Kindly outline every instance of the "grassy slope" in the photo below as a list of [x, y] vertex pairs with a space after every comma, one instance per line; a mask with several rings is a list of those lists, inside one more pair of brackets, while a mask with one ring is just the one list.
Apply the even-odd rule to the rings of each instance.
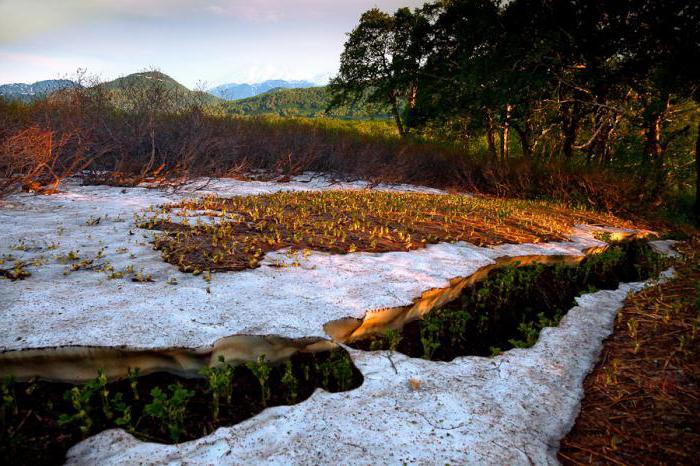
[[345, 105], [330, 111], [326, 111], [330, 102], [330, 95], [327, 87], [313, 87], [309, 88], [275, 89], [257, 96], [229, 102], [227, 106], [228, 113], [235, 115], [251, 115], [274, 114], [281, 116], [328, 117], [351, 119], [362, 119], [387, 118], [388, 114], [387, 109], [375, 108], [363, 102]]

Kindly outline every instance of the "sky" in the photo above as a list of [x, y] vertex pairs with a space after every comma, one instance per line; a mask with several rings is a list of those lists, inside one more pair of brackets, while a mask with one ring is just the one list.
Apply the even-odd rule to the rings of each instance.
[[206, 88], [229, 82], [257, 82], [268, 79], [309, 80], [322, 83], [337, 72], [339, 58], [347, 33], [355, 26], [362, 12], [373, 7], [392, 12], [402, 6], [417, 7], [426, 0], [0, 0], [0, 84], [73, 77], [78, 68], [86, 69], [88, 74], [107, 80], [139, 71], [158, 69], [191, 88]]

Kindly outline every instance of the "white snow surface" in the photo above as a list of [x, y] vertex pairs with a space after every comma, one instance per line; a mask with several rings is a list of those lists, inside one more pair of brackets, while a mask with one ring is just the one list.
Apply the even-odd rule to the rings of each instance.
[[[77, 345], [124, 346], [139, 348], [199, 347], [213, 344], [218, 338], [239, 334], [297, 337], [325, 337], [322, 324], [344, 317], [363, 317], [369, 310], [408, 305], [427, 289], [448, 287], [451, 278], [467, 276], [501, 256], [544, 255], [581, 255], [586, 248], [605, 245], [593, 237], [594, 227], [577, 226], [571, 242], [513, 245], [483, 248], [464, 243], [433, 245], [421, 250], [380, 254], [360, 253], [333, 255], [316, 252], [301, 260], [301, 267], [262, 267], [249, 271], [213, 274], [211, 285], [164, 262], [150, 246], [148, 233], [135, 227], [133, 216], [147, 207], [210, 191], [223, 196], [263, 193], [284, 189], [350, 189], [366, 187], [362, 183], [334, 184], [317, 177], [307, 182], [276, 183], [216, 180], [201, 191], [172, 193], [142, 188], [85, 187], [69, 182], [64, 193], [46, 197], [16, 195], [0, 205], [0, 257], [11, 253], [15, 259], [47, 263], [27, 266], [33, 275], [24, 281], [0, 280], [0, 350]], [[199, 440], [173, 445], [142, 442], [122, 430], [107, 430], [72, 447], [66, 461], [72, 465], [155, 464], [555, 464], [559, 440], [569, 430], [576, 417], [583, 394], [582, 381], [598, 359], [603, 339], [611, 333], [615, 315], [628, 292], [642, 289], [643, 282], [582, 296], [557, 327], [544, 329], [536, 345], [528, 349], [514, 349], [494, 358], [462, 357], [449, 362], [433, 362], [388, 352], [349, 351], [365, 382], [352, 392], [329, 393], [320, 389], [301, 404], [271, 408], [240, 424], [222, 428]], [[106, 273], [83, 269], [64, 275], [65, 266], [54, 259], [72, 251], [99, 264], [107, 259], [116, 271], [133, 264], [135, 271], [152, 274], [154, 283], [135, 283], [126, 278], [109, 280]], [[264, 264], [289, 260], [282, 251], [267, 255]], [[379, 189], [408, 189], [381, 185]], [[174, 276], [177, 286], [165, 283]]]
[[[569, 242], [511, 245], [483, 248], [465, 243], [438, 244], [410, 252], [333, 254], [313, 252], [296, 267], [270, 267], [275, 261], [290, 262], [283, 250], [268, 254], [259, 269], [212, 274], [212, 281], [179, 272], [176, 267], [163, 261], [150, 244], [150, 232], [137, 228], [133, 217], [145, 208], [211, 192], [223, 196], [267, 193], [280, 190], [365, 189], [366, 183], [332, 183], [318, 176], [285, 183], [236, 181], [222, 179], [193, 184], [202, 190], [170, 193], [155, 189], [81, 186], [76, 182], [66, 184], [63, 193], [49, 196], [15, 195], [0, 205], [0, 257], [10, 254], [15, 259], [39, 264], [26, 266], [33, 276], [21, 281], [0, 280], [0, 351], [73, 345], [126, 347], [136, 349], [197, 348], [210, 346], [220, 338], [235, 335], [276, 335], [284, 337], [327, 337], [322, 326], [330, 321], [347, 317], [362, 318], [368, 311], [407, 305], [428, 289], [448, 287], [451, 278], [468, 276], [498, 257], [535, 254], [556, 255], [580, 255], [584, 249], [605, 244], [593, 238], [592, 228], [580, 226]], [[91, 270], [70, 271], [70, 265], [80, 261], [58, 262], [57, 258], [73, 252], [82, 259], [92, 259], [96, 268], [107, 262], [118, 272], [132, 265], [134, 273], [151, 274], [154, 282], [132, 282], [128, 272], [124, 278], [109, 279], [108, 273]], [[405, 186], [377, 186], [381, 189], [439, 192], [431, 189]], [[166, 283], [175, 277], [177, 285]]]
[[[202, 439], [174, 445], [141, 442], [122, 430], [107, 430], [78, 444], [67, 453], [68, 465], [167, 464], [194, 464], [211, 465], [234, 464], [479, 464], [510, 465], [557, 464], [556, 454], [560, 439], [569, 431], [577, 416], [583, 394], [582, 381], [598, 359], [603, 339], [611, 333], [616, 314], [627, 294], [642, 288], [645, 283], [631, 283], [612, 291], [602, 291], [582, 296], [557, 327], [543, 329], [536, 345], [528, 349], [513, 349], [495, 358], [462, 357], [449, 362], [434, 362], [383, 351], [376, 352], [348, 351], [364, 376], [364, 384], [349, 392], [329, 393], [319, 389], [307, 400], [297, 405], [271, 408], [240, 424], [221, 428]], [[410, 378], [420, 383], [417, 390], [410, 385]]]

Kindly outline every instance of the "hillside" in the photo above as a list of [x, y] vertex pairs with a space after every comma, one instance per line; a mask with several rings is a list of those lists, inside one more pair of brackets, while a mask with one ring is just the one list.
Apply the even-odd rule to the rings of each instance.
[[157, 90], [161, 91], [174, 101], [178, 106], [196, 102], [207, 106], [216, 105], [222, 102], [219, 98], [201, 91], [193, 91], [181, 84], [171, 77], [159, 71], [148, 71], [144, 72], [135, 73], [107, 82], [98, 85], [98, 87], [108, 91], [113, 102], [118, 106], [124, 106], [130, 98], [142, 93], [147, 90], [153, 91]]
[[0, 85], [0, 96], [10, 100], [20, 100], [24, 102], [30, 102], [38, 98], [44, 97], [54, 92], [65, 89], [79, 87], [80, 85], [71, 80], [61, 79], [55, 79], [53, 80], [43, 80], [31, 84], [21, 83], [17, 83]]
[[230, 83], [220, 85], [209, 90], [208, 93], [225, 100], [237, 100], [256, 96], [277, 88], [307, 88], [316, 86], [311, 81], [289, 81], [277, 79], [275, 80], [269, 80], [258, 83]]
[[326, 110], [330, 102], [330, 95], [326, 86], [319, 87], [288, 89], [273, 89], [263, 94], [253, 97], [234, 101], [227, 104], [227, 113], [235, 115], [252, 115], [273, 114], [281, 116], [327, 117], [354, 119], [362, 119], [385, 118], [388, 114], [387, 110], [371, 106], [363, 102], [345, 105], [327, 112]]

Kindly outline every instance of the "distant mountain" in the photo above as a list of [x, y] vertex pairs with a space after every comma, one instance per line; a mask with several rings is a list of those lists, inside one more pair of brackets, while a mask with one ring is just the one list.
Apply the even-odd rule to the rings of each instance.
[[181, 104], [185, 106], [195, 100], [206, 105], [216, 105], [224, 102], [220, 99], [207, 93], [199, 91], [193, 91], [181, 84], [171, 77], [159, 71], [147, 71], [135, 73], [107, 82], [99, 84], [98, 87], [105, 88], [111, 95], [111, 99], [116, 106], [121, 107], [125, 106], [129, 91], [132, 90], [144, 89], [157, 84], [162, 84], [165, 91], [169, 92], [172, 97], [177, 101], [176, 104]]
[[26, 102], [30, 102], [35, 99], [45, 97], [57, 91], [73, 88], [80, 87], [80, 85], [70, 80], [60, 79], [54, 80], [45, 80], [36, 82], [32, 84], [18, 83], [0, 85], [0, 96], [10, 100], [20, 100]]
[[217, 97], [227, 100], [235, 100], [257, 96], [273, 89], [282, 88], [286, 89], [299, 88], [307, 88], [316, 86], [314, 83], [307, 81], [268, 80], [263, 82], [250, 84], [246, 83], [235, 83], [225, 84], [212, 88], [208, 92]]
[[227, 113], [235, 115], [255, 115], [272, 114], [282, 116], [326, 117], [349, 119], [362, 119], [385, 118], [389, 115], [388, 109], [379, 107], [362, 102], [344, 105], [329, 112], [326, 111], [331, 100], [331, 96], [326, 86], [320, 87], [298, 88], [274, 88], [262, 94], [253, 97], [227, 102], [226, 107]]

